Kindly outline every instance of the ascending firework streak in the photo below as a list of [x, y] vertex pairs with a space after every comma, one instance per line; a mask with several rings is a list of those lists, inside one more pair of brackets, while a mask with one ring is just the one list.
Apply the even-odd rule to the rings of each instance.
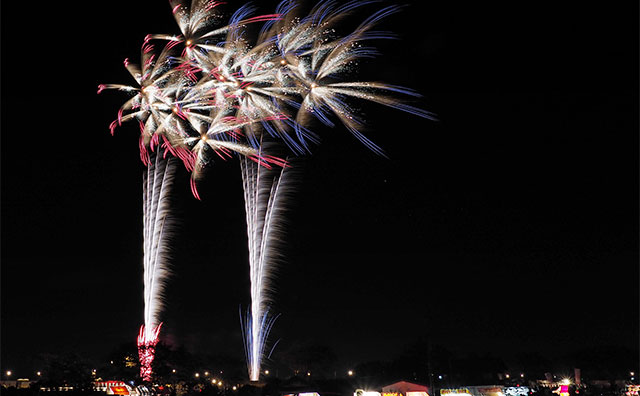
[[174, 220], [170, 210], [170, 196], [176, 168], [175, 159], [163, 157], [159, 151], [151, 159], [143, 179], [143, 208], [144, 212], [143, 225], [144, 255], [143, 259], [144, 267], [144, 324], [141, 326], [137, 341], [140, 364], [140, 375], [143, 381], [150, 381], [152, 371], [151, 367], [154, 357], [155, 349], [162, 324], [159, 319], [162, 306], [165, 283], [170, 273], [168, 264], [169, 254], [169, 242], [172, 235], [172, 228]]
[[291, 187], [290, 167], [284, 166], [275, 176], [273, 172], [245, 158], [240, 159], [245, 202], [250, 265], [251, 303], [245, 317], [241, 319], [247, 366], [250, 380], [255, 382], [259, 379], [261, 363], [264, 355], [268, 335], [277, 317], [270, 315], [270, 278], [273, 274], [274, 267], [279, 257], [277, 249], [282, 231], [284, 206]]

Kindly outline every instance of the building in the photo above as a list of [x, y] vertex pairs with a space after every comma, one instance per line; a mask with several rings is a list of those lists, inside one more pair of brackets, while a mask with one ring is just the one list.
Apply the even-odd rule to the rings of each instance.
[[13, 387], [19, 389], [28, 389], [30, 386], [32, 382], [28, 379], [18, 379], [14, 380], [4, 380], [0, 381], [0, 384], [2, 388], [9, 388]]

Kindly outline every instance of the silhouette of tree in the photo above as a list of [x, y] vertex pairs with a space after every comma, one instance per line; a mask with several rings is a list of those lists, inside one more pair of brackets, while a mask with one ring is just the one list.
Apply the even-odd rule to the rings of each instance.
[[51, 354], [41, 355], [44, 369], [41, 381], [42, 385], [48, 387], [67, 386], [71, 386], [77, 389], [91, 389], [93, 380], [92, 375], [92, 366], [89, 362], [73, 352], [67, 352], [60, 354]]
[[331, 348], [325, 345], [312, 343], [293, 346], [289, 349], [279, 353], [279, 359], [294, 372], [304, 376], [308, 372], [315, 378], [322, 378], [333, 377], [334, 373], [334, 365], [337, 359], [335, 354]]

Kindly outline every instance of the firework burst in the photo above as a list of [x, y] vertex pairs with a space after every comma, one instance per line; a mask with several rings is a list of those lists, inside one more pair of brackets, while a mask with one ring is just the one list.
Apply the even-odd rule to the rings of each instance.
[[[335, 29], [346, 15], [377, 0], [352, 0], [341, 6], [330, 0], [320, 2], [305, 16], [298, 15], [300, 7], [296, 2], [285, 0], [278, 5], [274, 13], [252, 16], [256, 9], [248, 4], [240, 8], [230, 17], [228, 24], [222, 24], [221, 2], [206, 0], [181, 1], [171, 0], [171, 6], [181, 34], [149, 34], [142, 45], [141, 67], [126, 60], [125, 65], [136, 81], [138, 86], [115, 84], [100, 85], [99, 90], [116, 89], [136, 94], [122, 106], [111, 129], [129, 120], [137, 120], [141, 127], [141, 156], [146, 162], [148, 149], [161, 144], [183, 161], [195, 180], [199, 178], [204, 166], [216, 158], [229, 158], [233, 152], [265, 165], [272, 163], [281, 164], [276, 159], [259, 155], [259, 143], [264, 135], [280, 139], [296, 154], [309, 153], [309, 143], [318, 143], [318, 138], [310, 129], [314, 119], [328, 126], [335, 126], [335, 118], [358, 139], [375, 152], [382, 154], [382, 150], [361, 133], [366, 123], [356, 113], [350, 103], [355, 100], [370, 101], [427, 118], [434, 118], [431, 113], [412, 106], [396, 97], [416, 98], [420, 96], [411, 89], [379, 82], [343, 81], [350, 75], [360, 59], [376, 56], [376, 50], [363, 44], [375, 39], [391, 39], [393, 34], [373, 29], [381, 20], [399, 11], [400, 6], [386, 6], [367, 18], [348, 35], [338, 36]], [[249, 25], [264, 23], [255, 39], [248, 38]], [[163, 48], [156, 56], [156, 45]]]

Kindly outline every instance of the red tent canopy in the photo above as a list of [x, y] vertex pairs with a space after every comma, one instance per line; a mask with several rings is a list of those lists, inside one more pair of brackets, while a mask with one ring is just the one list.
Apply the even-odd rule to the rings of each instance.
[[425, 385], [413, 383], [405, 381], [400, 381], [383, 387], [382, 390], [383, 393], [400, 393], [405, 394], [408, 392], [428, 392], [428, 387]]

